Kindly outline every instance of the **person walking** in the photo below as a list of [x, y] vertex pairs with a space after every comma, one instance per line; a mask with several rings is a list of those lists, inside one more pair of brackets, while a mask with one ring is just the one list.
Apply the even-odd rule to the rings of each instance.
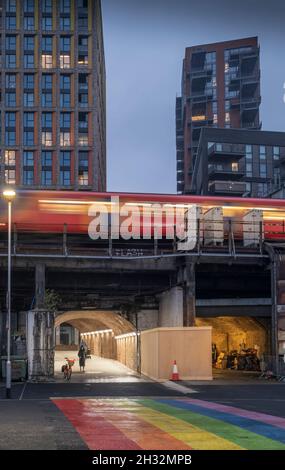
[[85, 372], [85, 365], [86, 353], [85, 349], [83, 345], [81, 345], [78, 354], [79, 359], [80, 373], [83, 368], [83, 372]]

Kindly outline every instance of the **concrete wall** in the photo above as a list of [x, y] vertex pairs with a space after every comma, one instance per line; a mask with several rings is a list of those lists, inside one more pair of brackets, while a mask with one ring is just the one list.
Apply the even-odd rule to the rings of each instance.
[[159, 298], [159, 302], [158, 325], [160, 327], [183, 327], [183, 291], [181, 287], [174, 287], [169, 290], [162, 293]]
[[249, 317], [218, 317], [214, 318], [198, 318], [196, 321], [197, 326], [210, 326], [213, 328], [212, 335], [212, 342], [216, 344], [218, 353], [222, 351], [227, 352], [234, 350], [239, 350], [244, 343], [245, 348], [253, 348], [257, 345], [259, 349], [259, 355], [266, 353], [268, 354], [269, 339], [268, 334], [263, 326], [254, 319]]
[[109, 333], [105, 333], [103, 334], [95, 334], [84, 336], [84, 340], [87, 344], [91, 351], [91, 354], [101, 357], [109, 359], [116, 359], [116, 342], [113, 334]]
[[212, 327], [177, 327], [175, 328], [158, 328], [151, 330], [141, 332], [141, 372], [153, 379], [161, 381], [167, 380], [171, 377], [172, 371], [173, 361], [177, 360], [178, 369], [181, 379], [186, 380], [212, 380], [211, 345], [212, 341], [211, 337]]

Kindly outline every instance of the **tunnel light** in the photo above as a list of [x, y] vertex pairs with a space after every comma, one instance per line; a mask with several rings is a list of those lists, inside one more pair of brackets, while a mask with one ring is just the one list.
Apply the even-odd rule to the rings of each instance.
[[114, 330], [110, 329], [107, 329], [103, 330], [91, 331], [89, 332], [81, 333], [81, 336], [85, 336], [99, 334], [110, 333]]
[[135, 332], [131, 332], [129, 333], [124, 334], [116, 336], [115, 335], [115, 339], [121, 339], [129, 337], [133, 337], [138, 335], [140, 334]]

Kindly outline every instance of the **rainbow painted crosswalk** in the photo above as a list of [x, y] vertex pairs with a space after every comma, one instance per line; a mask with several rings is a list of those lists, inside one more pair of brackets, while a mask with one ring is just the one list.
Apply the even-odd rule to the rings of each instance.
[[188, 449], [207, 450], [285, 450], [285, 418], [278, 417], [197, 399], [186, 398], [128, 399], [54, 399], [53, 401], [73, 425], [89, 448], [93, 450], [184, 450]]

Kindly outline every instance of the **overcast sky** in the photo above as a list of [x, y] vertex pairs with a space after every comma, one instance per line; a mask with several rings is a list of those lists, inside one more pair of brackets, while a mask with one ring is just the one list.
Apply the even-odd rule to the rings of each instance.
[[264, 130], [272, 130], [285, 131], [285, 105], [283, 99], [285, 76], [285, 0], [275, 0], [102, 0], [107, 84], [107, 166], [108, 170], [107, 189], [112, 191], [176, 193], [175, 144], [175, 96], [180, 94], [181, 70], [185, 47], [199, 44], [215, 42], [258, 35], [261, 48], [261, 93], [262, 97], [261, 116]]

